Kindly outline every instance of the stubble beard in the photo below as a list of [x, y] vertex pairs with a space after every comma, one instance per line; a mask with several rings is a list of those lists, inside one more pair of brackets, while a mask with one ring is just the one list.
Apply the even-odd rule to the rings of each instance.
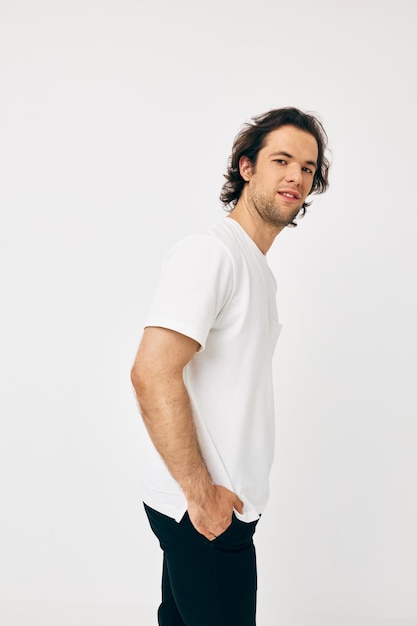
[[263, 221], [272, 227], [281, 229], [292, 222], [301, 210], [302, 206], [299, 206], [291, 211], [290, 209], [286, 210], [282, 209], [269, 197], [255, 189], [250, 194], [248, 199], [253, 208]]

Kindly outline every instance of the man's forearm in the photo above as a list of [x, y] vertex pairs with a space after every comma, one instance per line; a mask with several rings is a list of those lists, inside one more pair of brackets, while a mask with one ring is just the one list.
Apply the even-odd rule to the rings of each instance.
[[202, 502], [213, 485], [199, 448], [189, 397], [181, 376], [179, 380], [171, 379], [167, 381], [160, 380], [156, 383], [143, 384], [136, 388], [137, 397], [144, 422], [155, 447], [163, 459], [170, 473], [179, 484], [184, 492], [186, 498]]
[[147, 327], [137, 354], [131, 377], [137, 396], [143, 419], [152, 440], [172, 476], [180, 485], [186, 498], [189, 517], [196, 530], [211, 540], [222, 533], [231, 523], [233, 509], [243, 512], [243, 503], [237, 495], [222, 485], [214, 485], [202, 457], [199, 446], [188, 393], [183, 380], [183, 370], [193, 357], [200, 346], [195, 340], [165, 328], [155, 327]]
[[237, 495], [223, 486], [214, 485], [201, 455], [191, 410], [189, 397], [182, 379], [173, 382], [171, 378], [165, 384], [159, 380], [157, 384], [136, 388], [137, 395], [143, 419], [154, 445], [165, 462], [172, 476], [176, 479], [183, 491], [187, 501], [188, 514], [193, 525], [199, 532], [211, 540], [226, 530], [231, 522], [233, 509], [236, 508], [239, 512], [243, 512], [243, 504]]

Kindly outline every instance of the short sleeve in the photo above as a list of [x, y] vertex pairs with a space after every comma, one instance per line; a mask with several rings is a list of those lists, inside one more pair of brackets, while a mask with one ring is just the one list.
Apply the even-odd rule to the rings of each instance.
[[174, 330], [192, 338], [204, 349], [207, 337], [217, 318], [232, 292], [233, 286], [233, 264], [231, 255], [225, 244], [210, 235], [196, 234], [182, 241], [170, 251], [164, 261], [149, 314], [146, 321], [146, 326], [157, 326]]

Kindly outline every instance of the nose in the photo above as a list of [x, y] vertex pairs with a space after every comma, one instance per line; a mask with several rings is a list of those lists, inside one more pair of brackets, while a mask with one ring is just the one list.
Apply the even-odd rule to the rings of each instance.
[[297, 184], [300, 184], [302, 180], [302, 173], [301, 168], [298, 164], [294, 163], [292, 163], [288, 165], [286, 172], [286, 179], [289, 183], [290, 182]]

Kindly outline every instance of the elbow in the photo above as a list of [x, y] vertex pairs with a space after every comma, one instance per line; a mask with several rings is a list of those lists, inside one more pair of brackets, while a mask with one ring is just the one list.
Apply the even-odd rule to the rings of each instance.
[[142, 369], [139, 363], [135, 362], [131, 370], [130, 375], [130, 379], [134, 389], [138, 397], [142, 392], [144, 388], [145, 384], [145, 377]]
[[157, 377], [149, 364], [141, 362], [141, 360], [137, 358], [132, 368], [130, 374], [130, 379], [136, 394], [136, 396], [140, 406], [156, 393], [156, 383]]
[[136, 361], [131, 370], [130, 375], [131, 382], [133, 386], [140, 414], [148, 430], [151, 422], [150, 419], [158, 397], [152, 374], [146, 366]]
[[146, 374], [142, 368], [135, 363], [131, 370], [130, 375], [131, 384], [132, 383], [138, 406], [140, 413], [146, 424], [145, 416], [146, 410], [145, 410], [149, 403], [149, 385], [148, 380]]

